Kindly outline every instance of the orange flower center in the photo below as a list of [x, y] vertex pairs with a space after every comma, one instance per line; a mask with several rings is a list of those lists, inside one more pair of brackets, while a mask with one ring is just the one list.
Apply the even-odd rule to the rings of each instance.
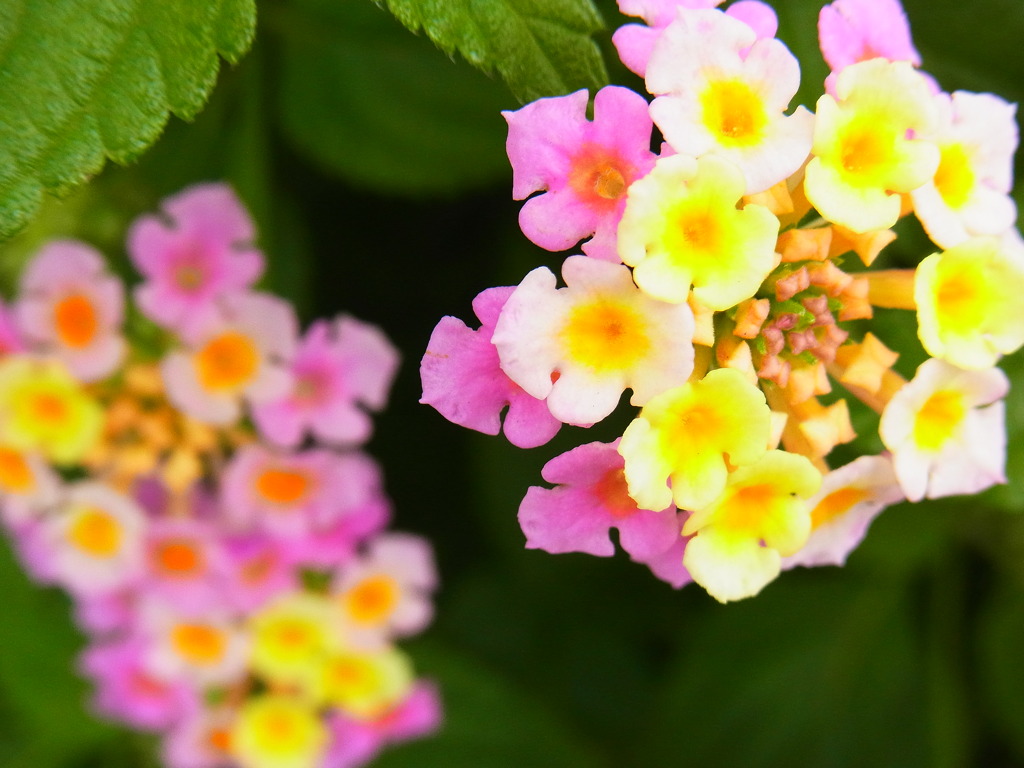
[[822, 498], [811, 512], [812, 529], [815, 529], [844, 514], [855, 505], [863, 501], [868, 497], [868, 493], [863, 489], [851, 487], [846, 487], [835, 491]]
[[279, 469], [267, 469], [258, 476], [256, 484], [257, 493], [266, 500], [281, 505], [293, 505], [302, 499], [307, 493], [311, 484], [310, 479], [305, 473], [299, 471]]
[[199, 382], [204, 389], [217, 392], [223, 392], [241, 389], [253, 379], [259, 366], [260, 354], [250, 337], [236, 331], [229, 331], [208, 342], [197, 354], [195, 359]]
[[369, 624], [378, 622], [390, 615], [399, 600], [399, 587], [392, 576], [383, 574], [367, 577], [346, 593], [344, 601], [346, 611], [357, 622]]
[[227, 649], [227, 641], [223, 631], [207, 625], [197, 624], [181, 624], [174, 627], [171, 634], [171, 642], [174, 649], [184, 658], [193, 663], [201, 665], [211, 665], [221, 661]]
[[193, 574], [202, 567], [204, 561], [202, 556], [190, 541], [178, 540], [163, 544], [158, 549], [155, 558], [161, 570], [171, 576], [187, 576]]
[[7, 492], [24, 493], [32, 490], [35, 486], [34, 476], [26, 460], [20, 452], [8, 449], [0, 448], [0, 489]]
[[604, 507], [616, 518], [627, 518], [636, 512], [638, 508], [636, 503], [629, 495], [623, 468], [612, 468], [605, 473], [593, 487], [594, 492]]
[[98, 319], [94, 304], [85, 296], [77, 294], [66, 297], [58, 302], [54, 308], [54, 320], [58, 336], [63, 344], [69, 347], [77, 349], [88, 346], [95, 338], [98, 328]]

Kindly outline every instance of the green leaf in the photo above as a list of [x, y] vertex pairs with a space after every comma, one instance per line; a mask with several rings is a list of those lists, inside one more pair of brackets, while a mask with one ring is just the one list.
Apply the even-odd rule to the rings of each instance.
[[642, 750], [637, 765], [743, 766], [753, 768], [789, 765], [845, 767], [879, 765], [907, 767], [934, 765], [929, 762], [928, 672], [913, 625], [915, 604], [911, 592], [882, 579], [857, 581], [849, 571], [831, 574], [796, 571], [754, 599], [727, 606], [715, 606], [694, 617], [680, 649], [649, 735], [637, 738]]
[[83, 645], [82, 639], [71, 627], [68, 600], [54, 589], [43, 589], [29, 581], [5, 544], [0, 549], [0, 588], [4, 594], [3, 617], [0, 626], [0, 711], [9, 703], [17, 723], [0, 756], [0, 766], [13, 768], [29, 765], [42, 768], [67, 764], [72, 757], [86, 750], [98, 748], [116, 738], [118, 731], [88, 715], [83, 706], [87, 699], [89, 685], [74, 672], [74, 657]]
[[432, 41], [450, 55], [457, 51], [475, 66], [489, 72], [498, 71], [520, 102], [525, 102], [546, 96], [561, 95], [580, 88], [596, 89], [609, 82], [603, 60], [591, 34], [603, 28], [601, 16], [590, 0], [382, 0], [400, 21], [413, 31], [423, 30]]
[[417, 667], [428, 677], [440, 681], [444, 715], [443, 726], [436, 736], [390, 749], [373, 764], [379, 768], [506, 768], [510, 766], [529, 766], [533, 768], [593, 768], [602, 764], [597, 754], [580, 740], [545, 703], [523, 691], [513, 681], [494, 672], [467, 656], [436, 643], [425, 641], [417, 645], [413, 652]]
[[63, 196], [100, 170], [108, 158], [122, 164], [131, 161], [158, 138], [171, 113], [189, 121], [200, 111], [215, 83], [219, 66], [218, 54], [234, 62], [249, 48], [255, 30], [255, 0], [213, 0], [199, 3], [192, 0], [12, 0], [0, 12], [0, 144], [0, 237], [7, 237], [33, 217], [45, 192]]
[[368, 2], [325, 0], [295, 0], [284, 6], [271, 6], [270, 25], [280, 36], [283, 54], [278, 114], [285, 134], [304, 154], [357, 185], [391, 193], [435, 195], [506, 179], [510, 174], [504, 148], [506, 125], [499, 112], [515, 105], [505, 88], [469, 67], [448, 60], [427, 41], [411, 36], [385, 12]]

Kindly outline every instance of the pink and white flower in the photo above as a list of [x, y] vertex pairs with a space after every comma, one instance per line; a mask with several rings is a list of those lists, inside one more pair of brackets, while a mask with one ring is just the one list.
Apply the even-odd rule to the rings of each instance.
[[451, 422], [486, 434], [497, 435], [502, 428], [500, 413], [508, 406], [504, 422], [505, 435], [513, 445], [523, 448], [536, 447], [550, 441], [562, 424], [552, 415], [543, 401], [528, 394], [502, 370], [498, 353], [492, 342], [494, 327], [504, 306], [515, 287], [494, 287], [481, 292], [473, 301], [473, 309], [482, 327], [472, 330], [456, 317], [444, 317], [434, 329], [420, 366], [423, 393], [420, 402], [430, 405]]
[[528, 274], [509, 298], [502, 311], [493, 336], [504, 372], [530, 395], [546, 399], [552, 414], [565, 423], [590, 426], [613, 412], [624, 389], [632, 388], [631, 404], [640, 405], [666, 389], [686, 381], [693, 369], [693, 314], [686, 303], [673, 304], [653, 299], [636, 287], [628, 267], [571, 255], [561, 269], [567, 287], [558, 289], [555, 275], [543, 266]]
[[241, 400], [254, 404], [268, 402], [283, 395], [292, 384], [292, 376], [287, 367], [295, 347], [297, 334], [297, 320], [290, 304], [267, 294], [235, 294], [222, 302], [223, 312], [207, 315], [185, 338], [186, 348], [173, 351], [163, 360], [161, 368], [169, 399], [180, 409], [197, 420], [218, 425], [230, 424], [241, 416]]
[[881, 415], [879, 433], [887, 449], [891, 451], [895, 472], [904, 493], [910, 501], [979, 492], [997, 483], [1005, 483], [1006, 437], [1004, 398], [1009, 388], [1009, 380], [999, 368], [969, 371], [957, 368], [940, 359], [932, 358], [920, 365], [913, 379], [896, 392]]
[[781, 568], [786, 569], [796, 566], [844, 565], [848, 556], [864, 539], [869, 525], [885, 508], [902, 500], [904, 495], [898, 483], [890, 458], [885, 455], [866, 455], [824, 475], [820, 489], [808, 502], [811, 512], [811, 533], [803, 547], [793, 555], [783, 558]]
[[183, 680], [163, 680], [152, 675], [145, 667], [146, 643], [135, 637], [124, 636], [118, 639], [96, 642], [84, 651], [79, 661], [79, 668], [84, 675], [92, 680], [95, 687], [92, 703], [93, 707], [100, 715], [122, 721], [135, 728], [154, 731], [160, 731], [170, 728], [199, 706], [198, 696], [195, 688]]
[[13, 309], [24, 342], [35, 351], [50, 353], [61, 359], [78, 380], [89, 382], [104, 378], [119, 366], [125, 353], [125, 343], [120, 331], [124, 316], [124, 290], [120, 281], [108, 273], [102, 256], [90, 246], [77, 241], [61, 240], [48, 243], [31, 261], [21, 277], [19, 298]]
[[[627, 24], [619, 27], [611, 37], [623, 64], [637, 75], [644, 77], [653, 48], [664, 29], [676, 19], [680, 9], [710, 9], [719, 6], [723, 0], [619, 0], [618, 5], [622, 14], [642, 18], [648, 26], [637, 24]], [[754, 31], [758, 39], [768, 39], [775, 36], [778, 24], [777, 16], [770, 6], [757, 0], [741, 0], [730, 4], [725, 13], [729, 16], [745, 23]]]
[[62, 500], [54, 513], [41, 522], [40, 539], [55, 580], [73, 593], [88, 596], [111, 592], [136, 581], [141, 572], [143, 535], [146, 527], [145, 516], [133, 500], [100, 482], [87, 481], [69, 485]]
[[365, 553], [345, 565], [335, 583], [333, 589], [345, 623], [350, 630], [349, 641], [364, 646], [372, 646], [388, 638], [406, 636], [417, 633], [428, 625], [433, 615], [431, 593], [436, 589], [438, 579], [431, 548], [421, 537], [399, 533], [385, 533], [376, 537], [368, 543]]
[[656, 96], [649, 109], [652, 118], [676, 152], [698, 157], [713, 153], [739, 166], [746, 180], [746, 195], [761, 192], [795, 173], [810, 154], [814, 116], [801, 105], [788, 117], [784, 113], [800, 84], [800, 65], [784, 44], [775, 39], [758, 39], [751, 27], [716, 10], [683, 12], [659, 37], [647, 68], [646, 79], [648, 90]]
[[225, 471], [221, 487], [223, 515], [241, 531], [257, 529], [280, 536], [297, 537], [316, 528], [326, 528], [343, 516], [345, 481], [337, 454], [320, 449], [291, 453], [274, 451], [259, 444], [251, 444], [238, 451]]

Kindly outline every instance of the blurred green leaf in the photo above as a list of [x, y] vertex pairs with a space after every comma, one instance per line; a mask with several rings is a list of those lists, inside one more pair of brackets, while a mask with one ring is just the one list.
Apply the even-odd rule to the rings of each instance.
[[925, 667], [915, 642], [913, 602], [897, 583], [856, 583], [846, 571], [824, 579], [824, 574], [793, 572], [751, 601], [711, 609], [680, 638], [680, 650], [649, 739], [638, 740], [649, 745], [638, 765], [743, 766], [747, 768], [787, 765], [834, 767], [878, 765], [929, 766], [927, 714], [919, 705], [926, 692]]
[[513, 681], [499, 675], [464, 655], [435, 643], [423, 642], [413, 651], [419, 671], [441, 681], [445, 719], [441, 731], [433, 738], [408, 744], [387, 752], [374, 763], [375, 768], [426, 768], [431, 765], [449, 768], [508, 768], [513, 765], [534, 768], [594, 768], [601, 764], [594, 753], [577, 739], [542, 702], [521, 691]]
[[457, 50], [472, 64], [488, 72], [498, 71], [519, 100], [523, 103], [547, 96], [561, 95], [580, 88], [598, 89], [609, 81], [600, 52], [590, 35], [604, 27], [601, 17], [591, 0], [408, 0], [374, 0], [383, 3], [412, 31], [423, 30], [430, 39], [451, 56]]
[[1015, 752], [1018, 760], [1024, 761], [1024, 666], [1021, 662], [1021, 650], [1024, 646], [1024, 596], [1019, 583], [1006, 583], [993, 595], [983, 609], [977, 628], [980, 665], [979, 672], [985, 712], [991, 719], [1001, 735]]
[[218, 54], [234, 62], [248, 49], [255, 29], [254, 0], [221, 0], [198, 3], [188, 0], [14, 0], [0, 8], [0, 190], [0, 237], [8, 236], [26, 223], [39, 207], [44, 190], [62, 196], [100, 170], [108, 158], [123, 164], [133, 159], [158, 138], [170, 112], [189, 120], [202, 108], [216, 80], [219, 64]]
[[475, 186], [509, 176], [504, 150], [505, 124], [498, 112], [513, 105], [505, 89], [470, 68], [448, 60], [426, 41], [409, 35], [400, 25], [371, 3], [352, 0], [298, 0], [274, 9], [273, 28], [280, 33], [283, 55], [278, 113], [285, 133], [303, 153], [355, 184], [393, 193], [439, 194]]
[[0, 768], [47, 768], [65, 764], [78, 754], [112, 741], [118, 731], [89, 716], [85, 709], [88, 686], [73, 670], [74, 658], [82, 644], [81, 637], [71, 628], [68, 600], [55, 590], [42, 590], [28, 579], [6, 545], [0, 549], [0, 584], [4, 597], [4, 619], [0, 624], [0, 691], [13, 702], [17, 702], [20, 739], [0, 756]]

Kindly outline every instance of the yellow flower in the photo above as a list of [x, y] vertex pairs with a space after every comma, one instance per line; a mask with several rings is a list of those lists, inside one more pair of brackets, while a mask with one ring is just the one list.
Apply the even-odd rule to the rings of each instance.
[[[653, 398], [624, 432], [618, 450], [625, 460], [625, 473], [630, 495], [642, 509], [661, 510], [673, 503], [684, 509], [699, 509], [714, 500], [724, 488], [730, 465], [737, 466], [753, 462], [767, 451], [770, 437], [770, 413], [763, 393], [738, 370], [723, 368], [709, 372], [702, 380], [687, 383]], [[665, 484], [671, 479], [671, 489]]]
[[810, 202], [829, 221], [860, 233], [892, 227], [901, 213], [901, 193], [907, 193], [932, 180], [939, 163], [939, 150], [936, 144], [924, 139], [933, 135], [938, 118], [937, 105], [926, 81], [909, 63], [874, 59], [846, 67], [838, 77], [835, 97], [825, 94], [818, 100], [812, 159], [806, 168], [805, 192]]
[[811, 515], [807, 501], [820, 487], [822, 476], [806, 457], [774, 449], [766, 453], [756, 462], [733, 471], [723, 492], [714, 502], [690, 516], [683, 528], [683, 535], [696, 535], [687, 544], [682, 561], [693, 578], [719, 601], [725, 602], [755, 595], [779, 574], [782, 557], [794, 554], [804, 545], [811, 531]]
[[303, 700], [279, 694], [266, 694], [248, 700], [240, 709], [230, 736], [233, 755], [243, 768], [315, 768], [319, 763], [328, 739], [327, 730], [317, 713]]
[[375, 719], [388, 711], [408, 694], [413, 682], [413, 671], [409, 658], [391, 646], [369, 651], [347, 650], [332, 655], [321, 668], [320, 691], [322, 698], [332, 705], [340, 707], [352, 716], [363, 719]]
[[977, 370], [994, 366], [1002, 354], [1009, 354], [1024, 344], [1024, 325], [1021, 321], [1019, 303], [1024, 293], [1024, 251], [996, 238], [979, 237], [971, 239], [944, 252], [932, 254], [920, 263], [915, 274], [914, 295], [918, 310], [919, 335], [926, 351], [961, 368]]
[[626, 208], [618, 231], [620, 255], [626, 264], [635, 267], [633, 277], [638, 287], [649, 295], [666, 302], [679, 303], [686, 301], [692, 285], [694, 298], [712, 310], [725, 310], [752, 296], [777, 263], [775, 248], [779, 227], [778, 219], [764, 206], [753, 204], [737, 207], [746, 189], [743, 174], [732, 163], [711, 155], [697, 160], [681, 155], [659, 159], [653, 171], [630, 187]]
[[102, 412], [98, 404], [89, 396], [61, 363], [55, 360], [18, 355], [0, 360], [0, 443], [21, 451], [37, 451], [51, 461], [61, 464], [75, 463], [95, 444], [102, 427]]

